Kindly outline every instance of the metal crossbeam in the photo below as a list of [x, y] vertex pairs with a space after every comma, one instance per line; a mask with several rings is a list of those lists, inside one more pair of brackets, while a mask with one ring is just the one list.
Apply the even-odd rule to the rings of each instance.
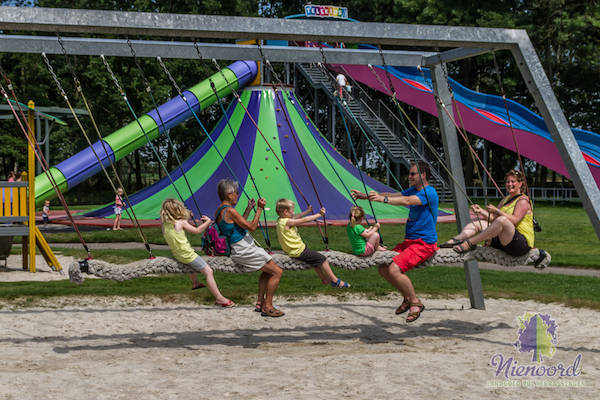
[[[257, 45], [238, 45], [231, 43], [200, 43], [164, 41], [130, 40], [137, 57], [153, 57], [187, 59], [199, 59], [196, 49], [196, 44], [202, 57], [207, 59], [232, 60], [262, 60]], [[62, 42], [67, 54], [98, 56], [96, 55], [132, 57], [132, 53], [127, 41], [122, 39], [81, 38], [63, 37]], [[39, 54], [43, 52], [50, 54], [63, 54], [57, 37], [47, 36], [0, 35], [0, 52], [17, 53], [28, 53]], [[302, 63], [313, 63], [322, 61], [322, 55], [319, 48], [272, 46], [262, 46], [263, 54], [272, 62], [283, 62], [292, 60]], [[381, 55], [378, 50], [366, 50], [331, 48], [323, 48], [328, 63], [335, 64], [377, 64], [381, 62]], [[425, 52], [384, 50], [383, 53], [387, 63], [399, 66], [416, 66], [421, 64], [423, 57], [434, 56], [436, 52]]]
[[239, 39], [247, 38], [256, 39], [304, 40], [358, 43], [458, 47], [500, 47], [509, 48], [517, 45], [525, 31], [506, 29], [377, 23], [353, 23], [345, 21], [320, 21], [310, 20], [198, 15], [68, 9], [59, 9], [35, 7], [0, 7], [0, 29], [34, 32], [71, 33], [88, 33], [202, 38]]

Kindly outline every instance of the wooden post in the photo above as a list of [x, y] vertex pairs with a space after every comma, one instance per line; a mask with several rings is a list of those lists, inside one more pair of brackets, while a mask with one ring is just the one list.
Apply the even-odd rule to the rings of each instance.
[[36, 272], [36, 260], [35, 217], [35, 157], [33, 145], [36, 141], [35, 132], [34, 110], [35, 104], [31, 99], [28, 103], [29, 108], [28, 113], [29, 134], [31, 145], [28, 145], [28, 210], [29, 238], [28, 238], [29, 271], [31, 272]]

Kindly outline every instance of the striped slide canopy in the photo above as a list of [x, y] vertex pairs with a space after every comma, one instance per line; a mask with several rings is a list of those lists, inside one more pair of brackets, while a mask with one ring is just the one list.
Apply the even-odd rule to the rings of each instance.
[[[281, 91], [263, 87], [251, 87], [241, 93], [241, 102], [234, 101], [210, 134], [212, 140], [205, 140], [181, 165], [191, 186], [191, 193], [179, 168], [172, 171], [170, 175], [187, 206], [196, 216], [203, 214], [212, 217], [220, 203], [217, 193], [217, 183], [224, 178], [230, 178], [238, 181], [245, 194], [241, 193], [236, 209], [241, 212], [246, 208], [248, 198], [264, 197], [267, 201], [266, 217], [268, 221], [276, 221], [275, 205], [278, 199], [287, 198], [295, 202], [296, 212], [304, 211], [310, 203], [316, 212], [321, 206], [326, 207], [328, 220], [347, 221], [350, 208], [353, 204], [349, 190], [354, 189], [364, 191], [359, 170], [333, 147], [317, 129], [291, 91], [287, 90]], [[164, 178], [128, 197], [139, 219], [157, 219], [162, 202], [167, 198], [178, 198], [177, 192], [168, 177]], [[379, 203], [372, 203], [377, 219], [384, 223], [408, 217], [408, 209]], [[368, 190], [395, 191], [363, 173], [363, 178]], [[85, 214], [90, 217], [113, 217], [113, 209], [111, 204]], [[358, 201], [368, 215], [373, 216], [368, 201]], [[441, 210], [439, 215], [447, 215]]]

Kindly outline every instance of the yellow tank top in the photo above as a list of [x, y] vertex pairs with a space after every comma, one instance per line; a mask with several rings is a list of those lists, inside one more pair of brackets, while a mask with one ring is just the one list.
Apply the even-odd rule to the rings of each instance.
[[306, 247], [305, 243], [302, 240], [297, 231], [296, 226], [291, 227], [287, 227], [286, 224], [289, 218], [278, 218], [277, 223], [276, 229], [279, 243], [286, 254], [287, 254], [291, 257], [299, 257]]
[[[534, 239], [533, 218], [533, 214], [531, 209], [521, 220], [516, 226], [517, 231], [519, 231], [525, 238], [529, 247], [534, 248]], [[501, 207], [500, 210], [507, 214], [514, 214], [514, 210], [517, 203], [522, 196], [512, 201], [508, 204]], [[504, 198], [503, 202], [509, 199], [510, 198]]]
[[165, 240], [169, 246], [176, 260], [184, 264], [188, 264], [195, 260], [198, 256], [192, 248], [186, 236], [186, 234], [183, 230], [179, 232], [175, 231], [174, 225], [170, 223], [163, 224], [163, 232]]

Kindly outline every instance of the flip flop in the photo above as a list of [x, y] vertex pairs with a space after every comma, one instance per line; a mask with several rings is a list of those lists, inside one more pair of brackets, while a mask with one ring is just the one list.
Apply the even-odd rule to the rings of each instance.
[[202, 283], [198, 283], [198, 285], [197, 286], [193, 286], [191, 290], [195, 290], [203, 288], [207, 287], [206, 286], [206, 285]]
[[215, 302], [215, 305], [224, 308], [231, 308], [236, 306], [236, 304], [231, 300], [229, 300], [225, 303], [221, 303]]

